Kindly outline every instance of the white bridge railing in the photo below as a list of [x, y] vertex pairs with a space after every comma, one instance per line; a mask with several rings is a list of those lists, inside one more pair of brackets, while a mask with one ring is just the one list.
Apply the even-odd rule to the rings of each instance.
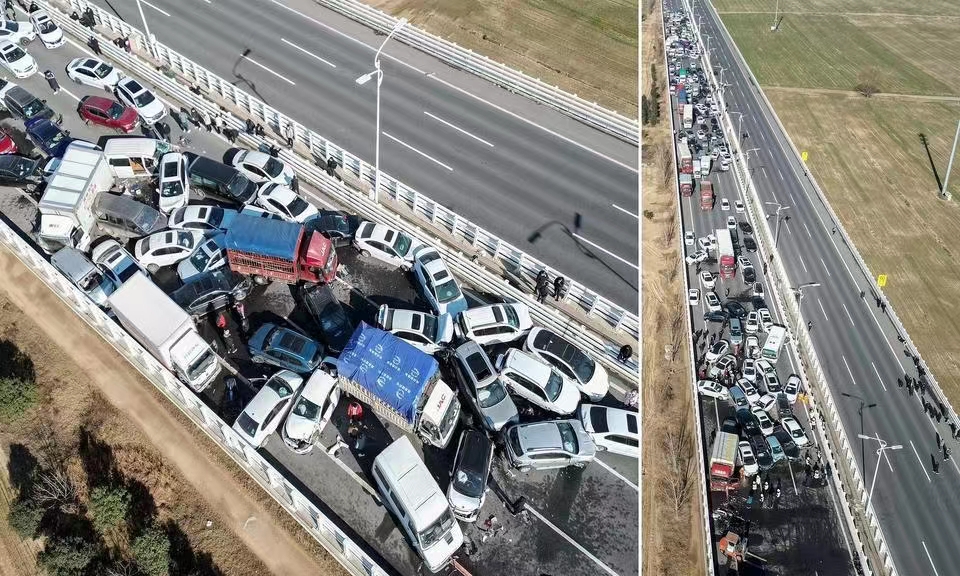
[[[639, 145], [639, 130], [638, 121], [567, 92], [525, 74], [496, 61], [408, 24], [395, 34], [394, 39], [435, 57], [451, 66], [473, 74], [500, 86], [512, 92], [548, 106], [579, 121], [634, 145]], [[394, 17], [357, 0], [313, 0], [319, 4], [384, 34], [389, 33], [399, 21]]]
[[[101, 42], [101, 49], [105, 55], [147, 80], [173, 99], [186, 106], [215, 112], [220, 101], [235, 112], [270, 126], [279, 134], [288, 122], [295, 126], [297, 154], [282, 150], [283, 159], [294, 166], [302, 181], [310, 183], [339, 203], [374, 221], [385, 222], [436, 245], [457, 276], [478, 288], [526, 302], [535, 321], [568, 338], [590, 352], [608, 369], [632, 381], [637, 378], [638, 368], [636, 357], [623, 364], [616, 359], [621, 343], [613, 339], [618, 335], [634, 340], [639, 339], [639, 318], [570, 278], [562, 303], [571, 305], [572, 312], [537, 303], [529, 290], [514, 287], [504, 276], [523, 279], [522, 284], [532, 285], [538, 272], [545, 269], [552, 277], [560, 274], [466, 219], [436, 203], [381, 171], [381, 198], [387, 196], [389, 201], [376, 203], [366, 195], [374, 180], [374, 168], [357, 157], [161, 43], [152, 45], [161, 67], [142, 57], [130, 56], [109, 42]], [[114, 33], [127, 36], [139, 51], [150, 52], [145, 36], [137, 29], [85, 0], [71, 0], [67, 3], [55, 0], [42, 3], [65, 8], [51, 12], [53, 18], [68, 32], [85, 40], [90, 32], [66, 16], [74, 10], [82, 14], [87, 7], [93, 10], [97, 22]], [[342, 165], [343, 182], [337, 181], [315, 164], [317, 159], [334, 158]], [[239, 130], [243, 124], [236, 117], [227, 117], [227, 124]], [[255, 146], [263, 140], [250, 137], [241, 131], [241, 138]], [[484, 264], [489, 260], [502, 270], [490, 269]], [[601, 325], [585, 325], [599, 319]], [[583, 314], [579, 321], [573, 314]], [[190, 91], [199, 87], [200, 94]]]

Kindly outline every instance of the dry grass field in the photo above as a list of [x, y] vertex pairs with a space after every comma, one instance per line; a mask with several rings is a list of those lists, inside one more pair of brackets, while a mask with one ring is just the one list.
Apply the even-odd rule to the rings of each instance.
[[406, 17], [416, 26], [576, 94], [634, 118], [638, 118], [638, 20], [638, 0], [487, 0], [480, 2], [469, 0], [371, 0], [370, 4], [396, 16]]
[[[891, 0], [781, 0], [783, 19], [776, 34], [769, 31], [773, 16], [770, 2], [763, 0], [718, 0], [714, 3], [798, 148], [810, 152], [808, 164], [873, 272], [890, 276], [885, 290], [935, 376], [956, 407], [960, 403], [960, 274], [956, 265], [960, 250], [952, 241], [960, 227], [960, 178], [955, 165], [951, 188], [955, 196], [952, 202], [939, 201], [932, 162], [941, 179], [945, 176], [956, 123], [960, 115], [960, 4], [942, 1], [904, 3]], [[867, 99], [851, 91], [863, 70], [877, 70], [879, 94]], [[922, 133], [927, 139], [930, 156], [919, 138]]]
[[[665, 116], [657, 126], [643, 128], [642, 195], [642, 304], [643, 364], [642, 373], [644, 442], [642, 511], [643, 515], [643, 574], [704, 574], [705, 563], [698, 467], [695, 449], [696, 430], [686, 340], [688, 336], [683, 319], [685, 307], [677, 221], [677, 200], [669, 124]], [[658, 82], [664, 95], [665, 78], [662, 63], [662, 35], [660, 31], [660, 6], [657, 2], [651, 14], [645, 15], [642, 59], [645, 73], [643, 91], [650, 93], [649, 63], [657, 63]], [[661, 110], [670, 110], [664, 97]]]

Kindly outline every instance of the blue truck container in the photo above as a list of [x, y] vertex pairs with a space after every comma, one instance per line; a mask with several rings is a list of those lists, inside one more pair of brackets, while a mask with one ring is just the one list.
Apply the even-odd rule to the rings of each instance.
[[685, 89], [680, 89], [677, 95], [678, 102], [681, 106], [688, 103], [687, 98], [687, 94]]

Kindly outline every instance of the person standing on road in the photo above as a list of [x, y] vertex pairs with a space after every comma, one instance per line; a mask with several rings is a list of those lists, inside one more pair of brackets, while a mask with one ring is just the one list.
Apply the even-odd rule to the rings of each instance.
[[860, 297], [862, 300], [865, 299], [865, 291], [861, 290], [860, 293]]
[[58, 94], [60, 87], [53, 71], [48, 69], [44, 72], [44, 76], [54, 94]]
[[807, 329], [810, 330], [811, 330], [813, 325], [813, 321], [811, 320], [812, 321], [808, 321], [807, 325]]

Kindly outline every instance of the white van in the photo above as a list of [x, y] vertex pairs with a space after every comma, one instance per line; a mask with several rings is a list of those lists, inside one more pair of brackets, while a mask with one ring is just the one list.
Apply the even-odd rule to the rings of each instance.
[[447, 499], [414, 448], [408, 437], [401, 436], [380, 453], [374, 460], [372, 473], [382, 500], [394, 515], [413, 546], [424, 560], [425, 566], [434, 573], [447, 564], [452, 556], [463, 544], [463, 535], [458, 522], [454, 519]]
[[147, 177], [156, 173], [161, 157], [172, 149], [169, 143], [157, 139], [141, 137], [114, 137], [107, 140], [103, 145], [104, 155], [108, 158], [108, 163], [116, 178], [134, 178]]

